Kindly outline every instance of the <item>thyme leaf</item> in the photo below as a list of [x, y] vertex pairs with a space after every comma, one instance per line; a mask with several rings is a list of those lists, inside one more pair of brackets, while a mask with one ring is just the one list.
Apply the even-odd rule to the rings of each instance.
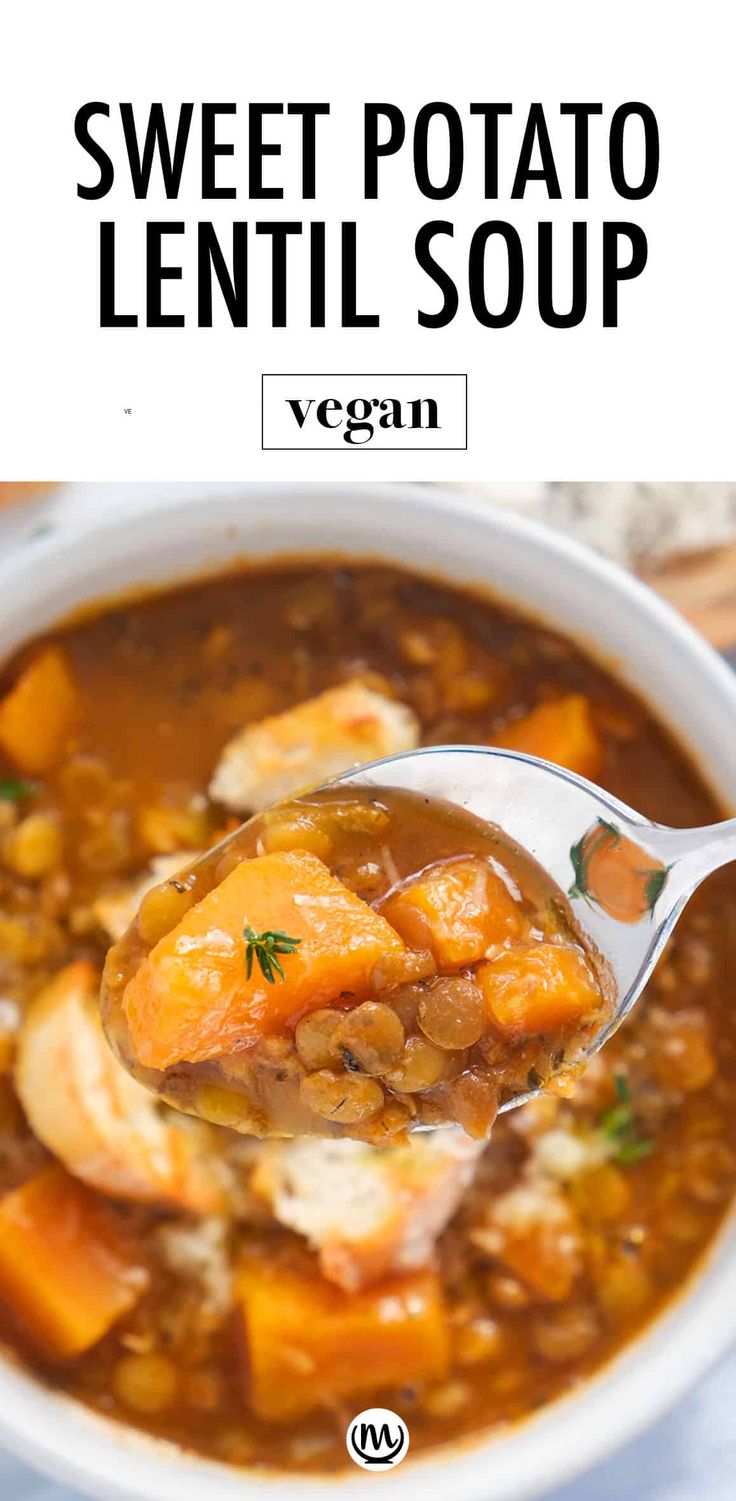
[[20, 801], [33, 795], [36, 789], [34, 783], [26, 779], [9, 777], [10, 778], [0, 778], [0, 800], [13, 802]]
[[654, 1147], [654, 1142], [640, 1136], [636, 1114], [631, 1102], [632, 1098], [628, 1080], [623, 1073], [617, 1072], [614, 1076], [614, 1084], [618, 1102], [602, 1114], [599, 1123], [599, 1129], [606, 1140], [615, 1148], [614, 1159], [621, 1166], [631, 1165], [650, 1155]]
[[267, 983], [272, 984], [276, 983], [276, 977], [284, 980], [284, 970], [278, 956], [292, 954], [301, 942], [301, 938], [291, 936], [281, 930], [265, 930], [259, 934], [249, 925], [245, 923], [243, 931], [246, 949], [246, 979], [250, 979], [252, 974], [254, 959], [257, 959], [262, 973]]

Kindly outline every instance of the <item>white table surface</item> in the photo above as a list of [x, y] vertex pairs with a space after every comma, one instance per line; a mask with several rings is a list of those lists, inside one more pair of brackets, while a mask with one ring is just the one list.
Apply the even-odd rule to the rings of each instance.
[[[685, 1400], [638, 1439], [570, 1485], [547, 1494], [547, 1501], [733, 1501], [736, 1496], [736, 1351], [716, 1368]], [[0, 518], [0, 551], [49, 521], [77, 519], [84, 505], [81, 487], [33, 506], [34, 516], [19, 511]], [[48, 1483], [44, 1478], [0, 1451], [0, 1501], [80, 1501], [76, 1492]], [[130, 495], [130, 487], [111, 487], [110, 503], [123, 503]], [[493, 1499], [492, 1479], [489, 1479], [488, 1498]], [[274, 1485], [274, 1497], [277, 1501], [279, 1487]], [[436, 1501], [428, 1494], [427, 1501]]]

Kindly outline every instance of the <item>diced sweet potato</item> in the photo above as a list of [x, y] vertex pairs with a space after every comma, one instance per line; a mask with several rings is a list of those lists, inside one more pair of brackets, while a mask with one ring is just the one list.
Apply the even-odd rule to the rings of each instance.
[[236, 1279], [236, 1300], [244, 1332], [248, 1361], [248, 1400], [257, 1416], [266, 1421], [288, 1422], [321, 1405], [332, 1405], [339, 1398], [395, 1384], [408, 1385], [445, 1376], [449, 1351], [448, 1327], [437, 1274], [425, 1271], [393, 1278], [369, 1289], [348, 1294], [325, 1282], [312, 1267], [288, 1270], [250, 1255], [243, 1263]]
[[0, 704], [0, 745], [22, 771], [32, 775], [41, 775], [51, 770], [60, 758], [73, 725], [78, 709], [78, 694], [65, 653], [57, 645], [46, 649], [32, 661]]
[[[379, 958], [405, 951], [402, 941], [385, 919], [333, 877], [319, 858], [303, 851], [271, 853], [240, 863], [152, 949], [124, 990], [123, 1003], [133, 1048], [142, 1065], [162, 1069], [183, 1060], [194, 1062], [224, 1054], [282, 1028], [286, 1023], [347, 993], [358, 1003], [369, 995], [372, 971]], [[248, 979], [243, 929], [246, 924], [257, 932], [279, 930], [300, 941], [296, 949], [282, 958], [284, 977], [267, 984], [257, 960]]]
[[593, 723], [589, 701], [582, 694], [571, 694], [557, 700], [542, 704], [504, 729], [494, 734], [492, 743], [500, 747], [529, 754], [559, 765], [577, 774], [594, 780], [600, 773], [602, 757], [602, 745]]
[[72, 1358], [96, 1343], [120, 1317], [132, 1307], [146, 1287], [148, 1278], [143, 1259], [108, 1207], [89, 1190], [56, 1165], [50, 1165], [0, 1200], [0, 1298], [46, 1356], [52, 1359]]
[[567, 1026], [599, 1010], [601, 997], [583, 952], [576, 947], [540, 942], [531, 942], [517, 945], [480, 966], [476, 977], [481, 987], [490, 1020], [504, 1032], [519, 1035], [551, 1032]]
[[449, 861], [424, 872], [390, 897], [382, 907], [382, 912], [411, 948], [431, 950], [438, 965], [444, 970], [474, 963], [483, 958], [489, 946], [522, 935], [522, 915], [502, 879], [487, 861], [469, 858]]

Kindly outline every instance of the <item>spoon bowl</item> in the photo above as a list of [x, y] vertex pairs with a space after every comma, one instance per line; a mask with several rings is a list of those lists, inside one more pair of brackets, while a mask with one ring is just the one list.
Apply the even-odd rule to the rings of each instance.
[[[273, 922], [273, 869], [250, 863], [263, 852], [264, 822], [289, 810], [282, 802], [245, 823], [144, 898], [139, 914], [107, 958], [101, 996], [103, 1024], [113, 1050], [138, 1081], [174, 1107], [253, 1135], [349, 1134], [355, 1124], [385, 1137], [459, 1120], [473, 1134], [486, 1135], [497, 1103], [503, 1111], [537, 1096], [554, 1074], [574, 1076], [613, 1033], [635, 1003], [687, 899], [707, 873], [736, 856], [736, 820], [705, 829], [663, 828], [576, 774], [522, 753], [489, 747], [450, 745], [409, 751], [353, 768], [294, 802], [342, 803], [345, 788], [373, 812], [394, 795], [407, 806], [438, 805], [464, 833], [460, 849], [466, 854], [478, 837], [512, 851], [564, 915], [565, 930], [589, 959], [577, 1034], [544, 1023], [544, 997], [556, 990], [576, 1016], [580, 970], [560, 971], [562, 950], [548, 951], [533, 983], [543, 1008], [527, 1012], [510, 1070], [482, 1049], [476, 1058], [470, 1050], [484, 1028], [492, 1048], [518, 1021], [502, 1013], [494, 1030], [494, 1000], [481, 998], [488, 973], [467, 999], [461, 977], [446, 977], [438, 1021], [432, 1022], [430, 992], [422, 993], [406, 1023], [390, 1014], [389, 1036], [372, 986], [375, 960], [390, 964], [391, 915], [392, 890], [401, 896], [398, 866], [376, 912], [337, 882], [337, 896], [321, 884], [334, 878], [310, 849], [301, 826], [287, 831], [293, 865], [276, 880], [298, 885]], [[272, 1043], [259, 1038], [257, 1018], [273, 1001], [267, 990], [285, 977], [281, 959], [316, 933], [328, 966], [328, 987], [322, 997], [312, 968], [296, 965], [276, 1018], [314, 1011], [315, 1021]], [[360, 992], [362, 954], [375, 944], [368, 980], [368, 1016], [357, 1022], [357, 1041], [345, 1029], [340, 1010], [319, 1009], [336, 995]], [[473, 957], [481, 962], [510, 947], [509, 974], [519, 957], [501, 915], [500, 936], [482, 935]], [[248, 1013], [227, 1017], [228, 995], [240, 996], [244, 981], [256, 1018], [255, 1033]], [[434, 835], [430, 827], [413, 853], [412, 871], [426, 864]], [[437, 958], [408, 940], [424, 981]], [[472, 1081], [455, 1103], [450, 1084], [454, 1064]], [[163, 1045], [148, 1036], [149, 1018], [162, 1017]], [[540, 908], [531, 924], [537, 938], [548, 929]], [[398, 1113], [384, 1117], [383, 1107], [392, 1092], [398, 1096]], [[363, 1066], [364, 1027], [377, 1028]], [[423, 1097], [414, 1108], [401, 1097], [408, 1091]], [[336, 927], [325, 926], [325, 903]], [[370, 919], [370, 938], [359, 926]]]
[[[707, 828], [675, 829], [657, 824], [587, 780], [563, 768], [524, 754], [491, 747], [450, 745], [410, 751], [352, 769], [329, 783], [369, 790], [386, 785], [446, 800], [488, 823], [496, 825], [527, 852], [568, 897], [574, 918], [589, 945], [602, 959], [615, 989], [614, 1009], [587, 1047], [587, 1057], [595, 1053], [615, 1032], [640, 995], [688, 899], [707, 875], [736, 857], [736, 818]], [[535, 1097], [539, 1088], [506, 1099], [500, 1107], [503, 1112]]]

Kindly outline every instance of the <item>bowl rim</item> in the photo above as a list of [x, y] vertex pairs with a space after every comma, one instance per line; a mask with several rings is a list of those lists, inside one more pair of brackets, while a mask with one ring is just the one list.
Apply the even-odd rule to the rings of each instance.
[[[681, 646], [733, 709], [736, 729], [736, 675], [717, 651], [672, 604], [625, 567], [559, 528], [447, 483], [332, 481], [296, 481], [140, 482], [80, 482], [69, 487], [80, 514], [67, 507], [60, 520], [44, 521], [4, 556], [0, 555], [0, 576], [22, 577], [66, 549], [71, 559], [98, 536], [109, 535], [135, 522], [144, 526], [163, 514], [187, 518], [205, 506], [268, 500], [269, 504], [294, 497], [343, 500], [349, 495], [349, 505], [399, 506], [415, 511], [418, 520], [428, 514], [447, 519], [450, 512], [517, 542], [527, 541], [547, 553], [551, 563], [566, 564], [599, 583], [612, 596], [632, 602], [637, 612]], [[152, 593], [227, 571], [227, 565], [205, 563], [163, 575], [152, 587]], [[652, 701], [638, 685], [630, 667], [608, 659], [583, 633], [581, 648], [648, 702]], [[463, 580], [448, 576], [447, 582], [483, 592], [513, 610], [519, 608], [514, 598], [471, 573]], [[365, 560], [387, 561], [442, 580], [442, 566], [425, 568], [382, 552], [378, 526], [376, 547], [361, 554]], [[122, 508], [83, 516], [80, 501], [89, 505], [90, 492], [99, 492], [102, 503], [114, 501]], [[556, 624], [545, 612], [523, 604], [519, 613], [570, 636], [572, 632]], [[300, 555], [294, 547], [274, 549], [272, 556], [292, 560]], [[669, 729], [666, 709], [652, 703], [653, 715]], [[672, 734], [692, 760], [692, 748], [675, 729]], [[329, 556], [332, 549], [317, 547], [307, 556]], [[103, 604], [115, 602], [115, 591], [97, 596]], [[698, 772], [712, 788], [707, 768], [698, 762]], [[231, 559], [235, 566], [244, 559], [237, 550]], [[333, 556], [348, 555], [342, 547], [333, 548]], [[64, 614], [55, 620], [64, 624]]]
[[[636, 1435], [672, 1405], [725, 1352], [736, 1334], [736, 1296], [724, 1297], [724, 1288], [736, 1293], [736, 1254], [725, 1251], [722, 1229], [691, 1276], [654, 1322], [574, 1391], [499, 1434], [479, 1434], [420, 1456], [381, 1482], [391, 1501], [416, 1501], [452, 1485], [464, 1501], [480, 1501], [488, 1492], [492, 1472], [494, 1501], [519, 1501], [565, 1483]], [[736, 725], [736, 676], [686, 621], [635, 577], [577, 541], [528, 518], [495, 508], [487, 501], [446, 486], [429, 489], [410, 485], [343, 483], [327, 484], [269, 483], [223, 485], [115, 486], [117, 493], [130, 492], [129, 509], [58, 524], [48, 534], [32, 537], [0, 561], [0, 577], [32, 587], [45, 565], [71, 561], [104, 532], [108, 539], [128, 527], [132, 517], [153, 528], [165, 509], [172, 527], [180, 512], [190, 518], [212, 501], [278, 500], [298, 493], [302, 503], [315, 493], [322, 499], [400, 505], [409, 515], [462, 516], [519, 544], [525, 543], [599, 584], [618, 610], [629, 604], [644, 629], [648, 622], [668, 643], [674, 664], [680, 651], [706, 679], [711, 694], [722, 695]], [[90, 1494], [128, 1501], [167, 1501], [175, 1489], [179, 1501], [200, 1501], [202, 1491], [223, 1501], [245, 1496], [260, 1501], [274, 1496], [305, 1497], [330, 1485], [339, 1501], [357, 1501], [364, 1496], [364, 1476], [342, 1472], [333, 1477], [293, 1475], [288, 1472], [244, 1471], [193, 1456], [93, 1413], [73, 1399], [53, 1391], [6, 1359], [0, 1363], [0, 1441], [12, 1452], [56, 1480], [63, 1479]], [[183, 575], [162, 573], [160, 588], [214, 571], [193, 565]], [[392, 558], [377, 534], [376, 557]], [[447, 582], [464, 582], [450, 563]], [[156, 504], [137, 506], [143, 490]]]

